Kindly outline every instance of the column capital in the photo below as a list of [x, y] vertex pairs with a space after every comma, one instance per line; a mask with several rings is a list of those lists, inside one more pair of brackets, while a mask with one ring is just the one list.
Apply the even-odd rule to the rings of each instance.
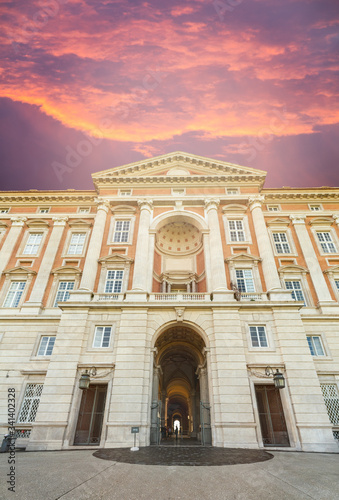
[[68, 216], [64, 216], [66, 217], [53, 217], [52, 220], [54, 222], [54, 226], [65, 226], [67, 221], [68, 221]]
[[254, 210], [252, 209], [259, 207], [260, 209], [262, 205], [265, 201], [265, 197], [262, 195], [253, 195], [255, 196], [250, 196], [248, 200], [249, 202], [249, 203], [250, 210]]
[[333, 218], [338, 226], [339, 226], [339, 214], [335, 214], [334, 213]]
[[151, 211], [153, 208], [153, 201], [150, 199], [139, 199], [137, 202], [140, 209], [140, 210], [144, 210], [145, 209], [149, 211]]
[[205, 207], [208, 212], [210, 209], [214, 209], [217, 210], [220, 203], [220, 199], [216, 198], [206, 198], [205, 201]]
[[304, 225], [305, 223], [306, 216], [304, 215], [290, 215], [290, 220], [291, 220], [293, 225]]
[[25, 222], [27, 221], [27, 217], [11, 217], [12, 225], [13, 226], [24, 226]]
[[110, 208], [110, 202], [106, 199], [101, 198], [97, 198], [96, 197], [95, 202], [97, 205], [97, 211], [102, 210], [104, 210], [107, 214]]

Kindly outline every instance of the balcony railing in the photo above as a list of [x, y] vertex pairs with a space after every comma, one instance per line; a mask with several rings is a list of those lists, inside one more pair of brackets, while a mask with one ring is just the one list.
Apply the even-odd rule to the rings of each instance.
[[119, 294], [105, 293], [102, 293], [98, 294], [94, 294], [93, 301], [122, 301], [124, 297], [124, 294]]
[[152, 301], [160, 302], [166, 301], [164, 302], [173, 301], [210, 301], [211, 299], [210, 294], [206, 293], [154, 293], [149, 295], [149, 300]]
[[266, 293], [251, 293], [241, 292], [240, 300], [243, 301], [259, 301], [267, 299], [267, 297]]

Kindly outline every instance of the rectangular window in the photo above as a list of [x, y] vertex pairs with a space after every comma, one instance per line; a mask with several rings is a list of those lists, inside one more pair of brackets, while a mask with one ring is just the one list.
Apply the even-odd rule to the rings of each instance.
[[26, 284], [26, 282], [13, 281], [10, 286], [7, 296], [4, 303], [3, 307], [18, 307], [21, 298]]
[[117, 220], [115, 223], [115, 228], [114, 232], [113, 241], [116, 243], [124, 242], [128, 242], [130, 226], [130, 221], [128, 220]]
[[24, 249], [23, 254], [31, 254], [29, 255], [37, 254], [40, 244], [41, 243], [43, 234], [41, 233], [30, 233], [26, 244]]
[[279, 210], [279, 206], [277, 205], [269, 205], [268, 207], [267, 205], [268, 211], [274, 212], [278, 212]]
[[236, 188], [228, 188], [227, 190], [227, 194], [230, 195], [235, 195], [239, 194], [239, 190]]
[[245, 241], [245, 235], [242, 220], [230, 220], [229, 223], [230, 237], [232, 242], [241, 241]]
[[105, 293], [120, 293], [122, 290], [123, 279], [123, 275], [124, 271], [122, 270], [108, 270], [107, 273], [105, 287]]
[[250, 269], [238, 270], [237, 268], [236, 273], [237, 286], [241, 293], [242, 292], [255, 292], [254, 282], [252, 272]]
[[339, 280], [335, 279], [335, 283], [336, 287], [338, 290], [339, 292]]
[[273, 233], [273, 238], [275, 246], [277, 253], [282, 254], [292, 253], [291, 252], [290, 247], [288, 241], [286, 233]]
[[131, 190], [120, 190], [119, 193], [119, 195], [123, 197], [126, 196], [131, 196], [132, 192]]
[[251, 337], [252, 347], [268, 347], [268, 345], [265, 328], [264, 326], [250, 326], [250, 333]]
[[287, 290], [291, 290], [293, 299], [299, 301], [303, 301], [306, 306], [303, 292], [300, 281], [290, 280], [285, 280], [285, 285]]
[[9, 208], [0, 208], [0, 213], [5, 214], [9, 213]]
[[319, 211], [321, 210], [321, 206], [319, 205], [309, 205], [310, 210], [313, 211]]
[[57, 307], [59, 301], [60, 302], [64, 302], [68, 300], [70, 295], [69, 292], [74, 289], [74, 284], [76, 284], [72, 281], [60, 281], [59, 284], [54, 304], [54, 307]]
[[77, 255], [78, 255], [82, 254], [86, 235], [85, 233], [72, 233], [71, 240], [68, 251], [68, 254]]
[[51, 208], [40, 208], [39, 211], [39, 213], [49, 213], [50, 209]]
[[317, 232], [317, 236], [320, 243], [322, 249], [324, 253], [335, 253], [338, 251], [337, 250], [332, 240], [332, 238], [330, 232]]
[[25, 392], [24, 398], [18, 418], [18, 423], [30, 423], [35, 421], [36, 416], [38, 409], [42, 392], [43, 384], [27, 384]]
[[333, 384], [328, 383], [326, 384], [321, 384], [321, 387], [324, 399], [328, 414], [330, 420], [333, 425], [339, 425], [339, 394], [338, 389], [336, 384], [332, 383]]
[[37, 355], [40, 356], [50, 356], [52, 353], [55, 341], [56, 336], [42, 336], [41, 340]]
[[81, 207], [78, 209], [78, 213], [82, 213], [83, 214], [88, 213], [90, 212], [90, 208], [88, 207]]
[[100, 348], [109, 347], [111, 335], [112, 327], [108, 326], [100, 326], [96, 327], [93, 345], [93, 347], [98, 348]]
[[321, 339], [319, 336], [307, 336], [307, 339], [310, 350], [312, 356], [324, 356], [325, 354], [322, 344]]

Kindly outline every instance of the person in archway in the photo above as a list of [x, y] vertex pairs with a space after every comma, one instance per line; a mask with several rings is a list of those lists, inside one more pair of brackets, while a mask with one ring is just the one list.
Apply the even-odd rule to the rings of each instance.
[[175, 436], [177, 442], [178, 439], [178, 426], [176, 426], [175, 429]]

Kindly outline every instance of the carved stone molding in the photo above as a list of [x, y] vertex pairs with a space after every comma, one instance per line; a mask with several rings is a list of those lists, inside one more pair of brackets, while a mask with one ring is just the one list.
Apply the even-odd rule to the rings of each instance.
[[255, 195], [249, 197], [249, 204], [250, 210], [252, 210], [257, 207], [261, 207], [262, 205], [265, 201], [265, 197], [262, 195]]
[[141, 210], [146, 209], [150, 211], [153, 209], [153, 201], [149, 199], [141, 199], [137, 201], [138, 205], [140, 209]]
[[306, 215], [290, 215], [290, 219], [291, 219], [293, 225], [300, 224], [305, 224]]
[[13, 226], [24, 226], [25, 222], [27, 221], [27, 217], [11, 217], [12, 225]]
[[64, 217], [53, 217], [52, 219], [54, 223], [54, 226], [65, 226], [68, 220], [68, 217], [66, 216]]
[[176, 316], [176, 320], [179, 322], [183, 321], [184, 317], [184, 313], [185, 309], [184, 307], [175, 307]]
[[220, 199], [216, 198], [206, 198], [205, 201], [205, 207], [208, 212], [210, 209], [214, 209], [217, 210], [220, 203]]

